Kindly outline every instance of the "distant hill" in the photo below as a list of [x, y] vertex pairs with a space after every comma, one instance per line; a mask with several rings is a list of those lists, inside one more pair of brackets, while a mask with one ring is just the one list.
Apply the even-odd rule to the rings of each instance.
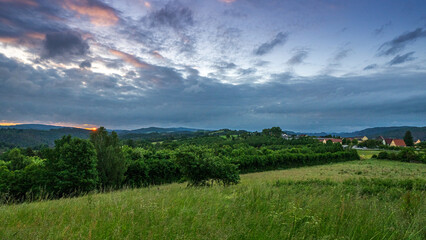
[[386, 138], [403, 138], [406, 132], [407, 131], [411, 131], [412, 135], [415, 140], [419, 139], [424, 140], [426, 140], [426, 127], [416, 127], [406, 126], [402, 126], [400, 127], [383, 127], [369, 128], [351, 133], [341, 135], [342, 137], [359, 136], [366, 136], [369, 138], [375, 138], [379, 136], [382, 136]]
[[39, 124], [17, 124], [19, 125], [5, 126], [0, 126], [0, 129], [5, 129], [9, 128], [16, 129], [26, 129], [43, 130], [47, 130], [65, 128], [62, 126], [49, 125]]
[[379, 136], [382, 136], [386, 138], [403, 138], [407, 130], [411, 131], [414, 140], [421, 139], [422, 141], [426, 140], [426, 127], [399, 126], [401, 127], [381, 127], [369, 128], [362, 130], [353, 132], [327, 133], [323, 132], [319, 133], [304, 133], [311, 136], [318, 136], [333, 135], [343, 137], [368, 136], [366, 137], [371, 138], [375, 138]]
[[[58, 139], [65, 135], [87, 139], [90, 134], [89, 130], [76, 128], [62, 127], [50, 125], [34, 124], [24, 124], [12, 126], [0, 126], [0, 146], [36, 147], [44, 144], [50, 146], [54, 146], [54, 140]], [[199, 136], [206, 134], [213, 136], [243, 134], [244, 130], [235, 131], [235, 130], [224, 129], [213, 131], [181, 127], [169, 128], [150, 127], [148, 128], [142, 128], [134, 130], [115, 130], [119, 135], [120, 139], [126, 140], [130, 139], [137, 140], [157, 141], [170, 140]], [[297, 133], [290, 131], [284, 131], [288, 134], [305, 134], [313, 136], [324, 136], [329, 134], [344, 137], [366, 136], [371, 139], [380, 136], [387, 138], [402, 138], [407, 130], [411, 130], [414, 140], [420, 139], [426, 142], [426, 127], [418, 127], [402, 126], [400, 127], [383, 127], [369, 128], [359, 131], [347, 133]]]
[[10, 145], [22, 147], [34, 147], [38, 146], [43, 145], [53, 146], [55, 140], [60, 138], [65, 135], [69, 135], [80, 138], [87, 139], [89, 136], [90, 131], [88, 130], [76, 128], [65, 128], [61, 127], [61, 128], [47, 130], [27, 129], [3, 128], [0, 129], [0, 143], [6, 143]]
[[150, 127], [148, 128], [142, 128], [134, 130], [113, 130], [116, 131], [119, 135], [124, 134], [140, 134], [159, 133], [169, 133], [186, 132], [190, 132], [205, 131], [200, 129], [184, 128], [185, 127], [168, 128]]

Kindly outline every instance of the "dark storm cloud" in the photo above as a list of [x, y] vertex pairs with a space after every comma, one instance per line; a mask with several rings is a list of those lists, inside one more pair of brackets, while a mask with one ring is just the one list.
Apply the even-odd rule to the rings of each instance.
[[44, 47], [43, 58], [56, 58], [67, 59], [72, 56], [83, 56], [89, 51], [89, 46], [87, 42], [83, 40], [81, 34], [77, 32], [71, 31], [67, 31], [63, 32], [58, 32], [50, 33], [46, 34], [46, 38], [44, 42]]
[[410, 52], [402, 55], [398, 55], [393, 58], [389, 63], [389, 65], [395, 65], [404, 63], [410, 61], [414, 60], [415, 59], [412, 55], [416, 52]]
[[154, 12], [150, 15], [151, 23], [154, 26], [165, 26], [170, 27], [178, 31], [185, 30], [188, 26], [192, 26], [194, 23], [193, 17], [193, 13], [191, 9], [182, 5], [177, 1], [172, 1], [168, 3], [163, 7], [159, 10]]
[[396, 54], [403, 50], [406, 46], [406, 45], [426, 36], [426, 31], [422, 28], [417, 28], [416, 30], [409, 32], [403, 34], [397, 37], [390, 41], [383, 43], [378, 50], [379, 57], [380, 56], [387, 56]]
[[86, 61], [81, 62], [79, 66], [81, 68], [91, 68], [91, 62], [88, 60], [84, 60]]
[[38, 70], [0, 55], [0, 115], [3, 119], [27, 121], [40, 121], [92, 123], [114, 127], [135, 127], [155, 125], [160, 126], [181, 125], [214, 128], [235, 128], [260, 129], [272, 126], [280, 126], [286, 129], [320, 130], [332, 126], [336, 129], [353, 127], [354, 120], [360, 126], [399, 124], [407, 123], [420, 124], [419, 119], [426, 119], [426, 109], [422, 106], [426, 99], [423, 90], [426, 86], [423, 73], [410, 74], [399, 76], [392, 73], [367, 77], [354, 77], [340, 78], [325, 76], [321, 77], [301, 78], [285, 73], [271, 76], [271, 82], [253, 85], [249, 84], [234, 85], [221, 83], [215, 79], [203, 77], [194, 69], [187, 69], [189, 76], [185, 77], [172, 68], [152, 66], [153, 71], [140, 70], [136, 73], [132, 73], [132, 81], [125, 80], [119, 75], [107, 76], [77, 69], [61, 70]]
[[297, 65], [302, 63], [308, 56], [308, 52], [305, 50], [300, 50], [296, 52], [287, 62], [288, 65]]
[[363, 68], [365, 69], [362, 69], [366, 71], [367, 70], [371, 70], [376, 68], [379, 66], [376, 64], [371, 64], [369, 65]]
[[[60, 16], [63, 12], [56, 2], [46, 1], [40, 0], [42, 1], [36, 1], [16, 2], [12, 1], [8, 2], [0, 2], [0, 9], [8, 9], [6, 10], [0, 10], [0, 37], [15, 37], [20, 39], [21, 41], [31, 39], [31, 35], [29, 36], [26, 34], [32, 34], [36, 33], [43, 34], [53, 31], [57, 31], [60, 29], [67, 29], [68, 27], [59, 21]], [[25, 4], [31, 2], [35, 4]]]
[[264, 43], [254, 50], [254, 54], [259, 56], [264, 55], [270, 52], [277, 46], [279, 46], [285, 44], [288, 38], [288, 33], [279, 32], [271, 41]]

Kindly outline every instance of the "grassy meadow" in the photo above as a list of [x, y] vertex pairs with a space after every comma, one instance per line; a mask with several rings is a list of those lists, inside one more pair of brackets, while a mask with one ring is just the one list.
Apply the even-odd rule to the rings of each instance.
[[0, 206], [0, 239], [426, 239], [426, 164], [420, 164], [378, 160], [360, 160], [341, 163], [241, 175], [241, 184], [227, 187], [217, 186], [209, 187], [187, 188], [185, 183], [164, 185], [147, 188], [125, 190], [99, 194], [90, 194], [83, 197]]

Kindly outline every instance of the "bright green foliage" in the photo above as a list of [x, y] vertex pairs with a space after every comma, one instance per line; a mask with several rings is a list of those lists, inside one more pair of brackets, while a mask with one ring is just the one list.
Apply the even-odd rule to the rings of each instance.
[[404, 136], [404, 141], [407, 147], [408, 146], [414, 146], [413, 138], [411, 132], [412, 131], [406, 131], [406, 132]]
[[94, 132], [90, 136], [90, 140], [93, 144], [96, 150], [98, 162], [97, 167], [99, 175], [100, 185], [107, 188], [115, 188], [120, 187], [123, 182], [125, 178], [124, 174], [127, 169], [127, 164], [120, 146], [119, 141], [117, 134], [113, 131], [110, 136], [104, 127], [100, 127]]
[[10, 169], [13, 170], [17, 170], [25, 168], [30, 162], [21, 152], [20, 149], [16, 148], [15, 148], [6, 153], [6, 160], [10, 162]]
[[77, 194], [81, 192], [88, 192], [95, 189], [98, 181], [98, 173], [96, 168], [97, 162], [95, 149], [90, 141], [77, 138], [72, 138], [69, 135], [59, 140], [55, 140], [55, 157], [52, 159], [48, 159], [46, 164], [50, 175], [49, 184], [50, 189], [54, 194], [59, 196]]

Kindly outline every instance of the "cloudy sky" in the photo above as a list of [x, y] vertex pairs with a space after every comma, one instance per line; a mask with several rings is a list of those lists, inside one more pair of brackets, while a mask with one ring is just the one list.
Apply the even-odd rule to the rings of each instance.
[[426, 1], [356, 0], [348, 1], [326, 0], [128, 0], [0, 0], [0, 124], [13, 123], [41, 123], [83, 127], [102, 126], [113, 129], [132, 129], [151, 126], [169, 127], [180, 126], [209, 129], [225, 128], [255, 130], [274, 126], [297, 131], [349, 131], [378, 126], [426, 125]]

